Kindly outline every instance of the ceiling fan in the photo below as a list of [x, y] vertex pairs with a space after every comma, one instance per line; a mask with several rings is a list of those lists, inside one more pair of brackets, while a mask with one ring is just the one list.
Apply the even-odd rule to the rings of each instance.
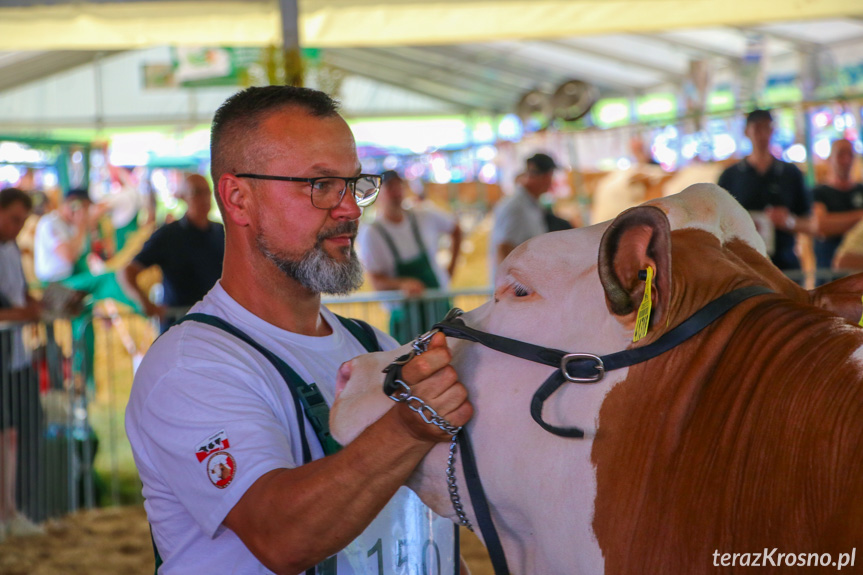
[[531, 90], [523, 95], [516, 106], [516, 112], [528, 132], [546, 128], [556, 119], [567, 121], [575, 121], [587, 114], [598, 99], [599, 93], [595, 86], [578, 79], [573, 79], [563, 83], [551, 94], [538, 89]]

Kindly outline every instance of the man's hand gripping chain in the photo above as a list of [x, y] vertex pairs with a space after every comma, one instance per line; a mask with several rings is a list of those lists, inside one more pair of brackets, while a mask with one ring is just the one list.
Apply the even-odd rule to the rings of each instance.
[[[386, 374], [383, 389], [385, 394], [397, 402], [406, 402], [410, 409], [420, 414], [425, 422], [436, 426], [452, 436], [449, 449], [446, 473], [449, 495], [455, 511], [462, 525], [473, 531], [473, 527], [465, 511], [459, 495], [456, 480], [456, 463], [457, 437], [462, 428], [454, 426], [447, 421], [421, 399], [411, 395], [411, 389], [401, 378], [402, 367], [414, 357], [426, 352], [433, 336], [440, 330], [435, 328], [414, 340], [411, 345], [412, 349], [409, 353], [399, 357], [382, 371]], [[443, 323], [451, 320], [464, 313], [459, 308], [453, 308], [444, 318]]]
[[394, 401], [406, 403], [409, 408], [419, 414], [426, 423], [435, 425], [445, 432], [453, 436], [457, 435], [462, 428], [458, 426], [453, 426], [420, 398], [412, 395], [410, 386], [402, 378], [402, 367], [415, 357], [425, 353], [433, 336], [440, 330], [434, 329], [419, 336], [411, 344], [412, 350], [407, 354], [400, 356], [383, 370], [386, 375], [383, 388], [385, 394]]

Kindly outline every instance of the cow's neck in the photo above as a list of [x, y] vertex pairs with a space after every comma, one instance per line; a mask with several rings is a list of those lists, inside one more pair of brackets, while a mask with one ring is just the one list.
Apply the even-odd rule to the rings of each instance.
[[[863, 426], [838, 430], [836, 414], [849, 409], [857, 410], [856, 421], [863, 419], [863, 390], [859, 360], [848, 359], [863, 346], [863, 332], [825, 312], [775, 296], [745, 302], [702, 333], [667, 354], [630, 369], [628, 377], [609, 392], [600, 410], [599, 427], [602, 439], [595, 442], [591, 457], [598, 473], [594, 527], [609, 573], [673, 572], [676, 564], [711, 564], [714, 549], [732, 551], [763, 548], [808, 549], [817, 540], [827, 552], [837, 549], [836, 533], [811, 532], [797, 517], [836, 511], [824, 508], [801, 510], [810, 501], [832, 501], [836, 506], [861, 505], [863, 494], [859, 479], [863, 471]], [[829, 485], [835, 496], [815, 496], [807, 491], [812, 484]], [[862, 525], [844, 526], [847, 533], [859, 533]], [[823, 481], [829, 468], [842, 474]], [[828, 373], [815, 366], [832, 366]]]

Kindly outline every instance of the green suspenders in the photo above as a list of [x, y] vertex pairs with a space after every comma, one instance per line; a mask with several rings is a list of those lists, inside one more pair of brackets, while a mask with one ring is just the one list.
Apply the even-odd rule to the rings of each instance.
[[[316, 383], [308, 384], [282, 359], [245, 333], [219, 317], [200, 313], [191, 313], [178, 320], [175, 325], [188, 321], [200, 322], [223, 330], [248, 344], [262, 354], [279, 372], [284, 379], [291, 393], [298, 414], [303, 413], [315, 432], [325, 454], [330, 455], [342, 448], [331, 436], [329, 428], [329, 409]], [[341, 324], [359, 341], [368, 352], [382, 351], [372, 326], [360, 320], [349, 319], [336, 315]], [[298, 421], [303, 454], [303, 465], [313, 461], [303, 422]], [[162, 560], [153, 540], [157, 574]], [[314, 568], [307, 573], [314, 574]]]
[[[220, 318], [206, 314], [194, 313], [185, 316], [177, 322], [192, 321], [203, 323], [222, 329], [253, 347], [269, 360], [282, 376], [291, 392], [298, 414], [302, 412], [309, 421], [324, 451], [328, 455], [340, 450], [340, 445], [332, 438], [329, 428], [329, 409], [316, 383], [306, 383], [286, 362], [242, 331]], [[337, 316], [339, 320], [363, 346], [367, 351], [372, 352], [380, 350], [374, 331], [367, 324]], [[303, 450], [303, 464], [308, 463], [312, 461], [309, 445], [305, 435], [304, 425], [299, 425]]]

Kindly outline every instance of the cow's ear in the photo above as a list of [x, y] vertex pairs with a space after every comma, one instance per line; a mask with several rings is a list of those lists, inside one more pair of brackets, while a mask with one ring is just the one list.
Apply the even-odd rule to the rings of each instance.
[[634, 329], [637, 311], [645, 291], [645, 281], [639, 277], [639, 272], [650, 266], [654, 269], [652, 288], [652, 309], [650, 325], [660, 325], [668, 311], [671, 288], [671, 230], [666, 214], [655, 206], [640, 206], [625, 211], [616, 218], [605, 232], [600, 243], [598, 263], [599, 274], [609, 309], [625, 325]]
[[855, 323], [859, 322], [863, 313], [863, 303], [860, 298], [863, 294], [863, 273], [858, 273], [823, 285], [809, 291], [811, 304], [830, 311]]

